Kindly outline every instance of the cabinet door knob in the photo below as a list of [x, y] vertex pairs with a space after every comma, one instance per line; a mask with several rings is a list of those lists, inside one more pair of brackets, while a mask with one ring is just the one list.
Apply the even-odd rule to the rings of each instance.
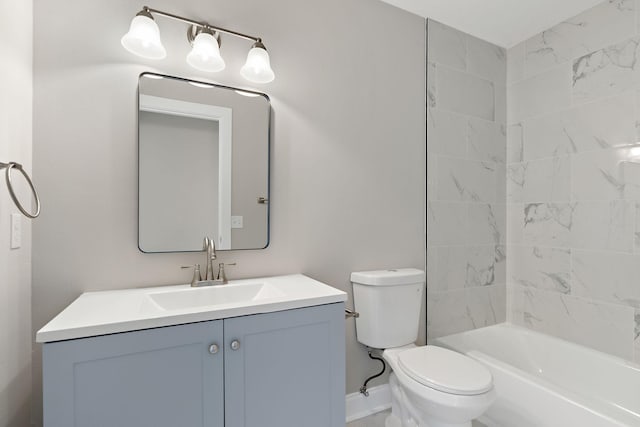
[[230, 345], [231, 349], [235, 351], [239, 349], [240, 347], [240, 342], [237, 340], [233, 340]]
[[219, 349], [219, 345], [214, 343], [209, 346], [209, 352], [210, 354], [214, 354], [218, 353]]

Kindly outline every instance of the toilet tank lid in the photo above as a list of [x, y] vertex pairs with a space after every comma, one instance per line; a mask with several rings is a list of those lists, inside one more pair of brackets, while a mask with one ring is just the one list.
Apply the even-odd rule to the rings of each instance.
[[353, 272], [351, 274], [351, 282], [364, 285], [379, 286], [389, 286], [413, 284], [420, 283], [424, 283], [425, 279], [425, 274], [423, 270], [412, 268], [403, 268], [401, 269], [395, 269]]

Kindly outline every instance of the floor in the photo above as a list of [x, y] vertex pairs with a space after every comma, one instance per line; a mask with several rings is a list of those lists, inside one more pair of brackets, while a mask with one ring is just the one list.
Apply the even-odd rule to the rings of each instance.
[[[368, 416], [368, 417], [353, 421], [347, 424], [346, 427], [385, 427], [385, 420], [390, 411], [388, 410]], [[473, 427], [485, 427], [485, 425], [477, 421], [473, 421]]]
[[353, 421], [347, 424], [346, 427], [385, 427], [385, 420], [387, 416], [390, 412], [390, 410], [386, 411], [374, 414], [370, 416]]

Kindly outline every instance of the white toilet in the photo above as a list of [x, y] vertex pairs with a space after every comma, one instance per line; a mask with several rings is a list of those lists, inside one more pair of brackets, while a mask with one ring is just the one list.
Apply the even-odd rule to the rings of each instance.
[[414, 345], [418, 335], [419, 319], [425, 287], [425, 274], [421, 269], [399, 269], [359, 272], [351, 273], [355, 308], [359, 315], [356, 321], [357, 340], [370, 348], [384, 349], [383, 357], [392, 369], [390, 384], [392, 396], [392, 414], [386, 419], [386, 427], [471, 427], [471, 421], [485, 412], [495, 399], [492, 376], [487, 368], [465, 355], [433, 345], [419, 346]]

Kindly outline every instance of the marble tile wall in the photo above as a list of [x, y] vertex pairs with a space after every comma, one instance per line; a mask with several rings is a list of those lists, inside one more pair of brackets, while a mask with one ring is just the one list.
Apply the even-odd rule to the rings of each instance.
[[[431, 20], [428, 23], [428, 85], [427, 150], [428, 154], [427, 183], [427, 293], [427, 330], [430, 339], [440, 336], [489, 325], [504, 321], [506, 316], [506, 154], [507, 133], [506, 122], [506, 50]], [[546, 194], [545, 190], [527, 187], [527, 191], [540, 191]]]
[[[506, 169], [506, 200], [507, 318], [513, 322], [640, 363], [640, 165], [639, 142], [640, 116], [640, 0], [608, 0], [510, 49], [507, 54], [507, 83], [508, 105]], [[455, 192], [455, 184], [443, 183], [443, 188], [460, 202], [486, 196], [490, 172], [467, 168], [464, 175], [456, 178], [464, 192]], [[454, 216], [448, 218], [448, 227], [453, 228]], [[459, 280], [457, 272], [450, 275]]]

